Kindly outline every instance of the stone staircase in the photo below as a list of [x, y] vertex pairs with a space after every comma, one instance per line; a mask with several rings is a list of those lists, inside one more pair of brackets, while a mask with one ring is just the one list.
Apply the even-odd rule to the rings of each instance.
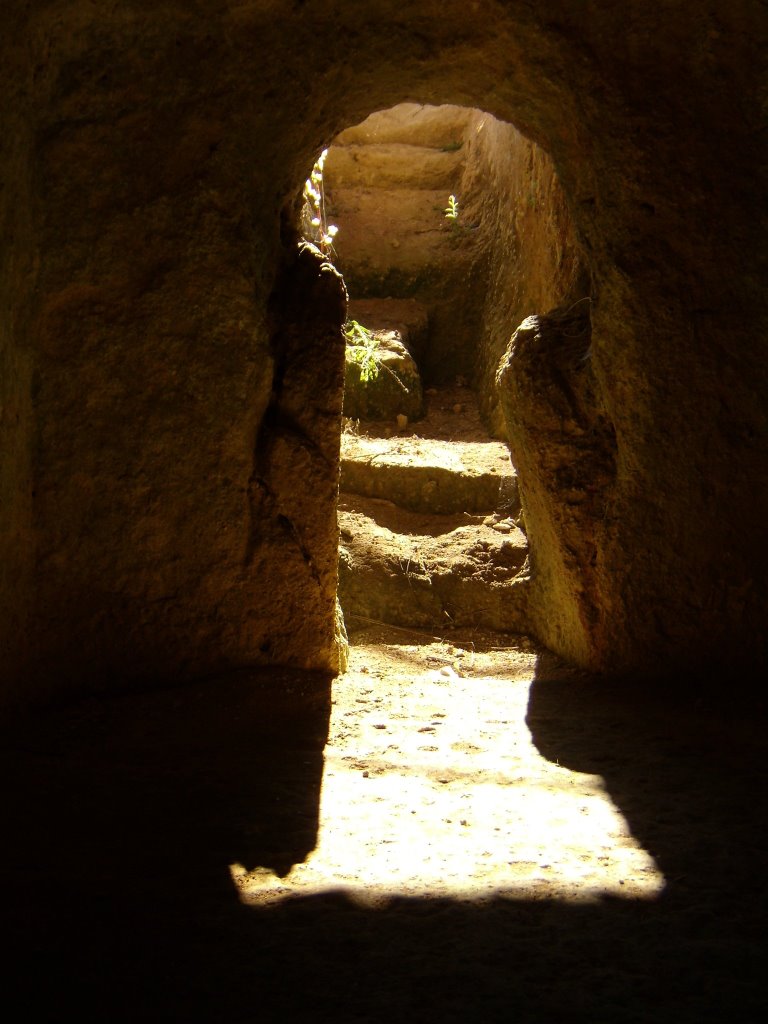
[[[338, 225], [337, 256], [351, 297], [347, 316], [377, 335], [380, 372], [374, 381], [365, 381], [349, 348], [344, 402], [349, 428], [343, 433], [339, 513], [340, 540], [339, 597], [347, 625], [352, 630], [376, 623], [442, 632], [452, 627], [516, 633], [527, 632], [528, 568], [526, 536], [520, 528], [520, 504], [515, 473], [505, 444], [490, 439], [480, 420], [474, 393], [464, 383], [474, 374], [472, 341], [479, 317], [472, 280], [478, 265], [477, 237], [470, 226], [457, 226], [444, 217], [449, 194], [460, 192], [468, 140], [477, 127], [476, 113], [459, 107], [424, 107], [408, 104], [376, 114], [339, 136], [329, 150], [325, 166], [326, 193], [332, 220]], [[398, 372], [409, 387], [397, 387]]]
[[488, 439], [480, 422], [473, 393], [466, 386], [427, 389], [425, 418], [407, 432], [394, 432], [391, 423], [366, 423], [364, 433], [354, 430], [343, 433], [339, 516], [340, 538], [339, 595], [348, 628], [353, 630], [375, 622], [434, 631], [458, 627], [517, 633], [527, 633], [528, 566], [526, 537], [520, 526], [520, 507], [516, 476], [504, 443]]

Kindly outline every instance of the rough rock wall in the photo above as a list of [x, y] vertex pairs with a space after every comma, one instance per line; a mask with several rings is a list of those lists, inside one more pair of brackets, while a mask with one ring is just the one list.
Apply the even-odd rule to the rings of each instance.
[[[539, 4], [485, 0], [372, 1], [207, 0], [97, 5], [81, 0], [7, 0], [0, 14], [3, 126], [4, 223], [16, 226], [3, 240], [2, 332], [6, 450], [0, 487], [13, 533], [0, 584], [15, 625], [4, 629], [3, 691], [34, 698], [93, 681], [200, 673], [228, 664], [287, 659], [320, 667], [331, 660], [333, 619], [323, 611], [334, 571], [323, 562], [315, 598], [309, 582], [295, 615], [315, 622], [309, 636], [281, 619], [285, 606], [269, 607], [284, 548], [272, 541], [281, 512], [264, 506], [263, 559], [245, 560], [253, 534], [251, 484], [273, 386], [275, 345], [286, 329], [268, 312], [282, 267], [291, 266], [296, 199], [316, 153], [342, 129], [402, 100], [475, 106], [511, 123], [548, 151], [563, 187], [591, 276], [594, 401], [616, 436], [615, 479], [606, 485], [598, 550], [597, 629], [572, 612], [576, 594], [542, 592], [541, 638], [589, 665], [626, 669], [762, 664], [766, 654], [768, 467], [766, 122], [768, 15], [759, 0], [704, 0], [698, 4], [552, 0]], [[334, 465], [327, 464], [316, 542], [327, 551]], [[328, 411], [336, 400], [330, 381], [317, 402]], [[554, 505], [558, 492], [543, 478], [541, 492]], [[320, 318], [317, 337], [329, 343], [328, 324]]]
[[466, 133], [464, 174], [459, 188], [465, 221], [472, 224], [483, 241], [485, 271], [482, 308], [477, 316], [477, 332], [473, 354], [473, 374], [483, 416], [495, 435], [507, 435], [496, 384], [496, 370], [513, 332], [524, 318], [580, 298], [589, 291], [568, 206], [550, 158], [540, 147], [525, 137], [511, 124], [500, 122], [490, 115], [477, 111]]
[[607, 529], [606, 504], [616, 481], [616, 442], [613, 426], [601, 405], [592, 365], [589, 299], [539, 317], [528, 317], [515, 332], [499, 370], [499, 390], [513, 457], [521, 480], [521, 491], [535, 583], [529, 615], [536, 631], [548, 636], [549, 643], [576, 661], [589, 662], [592, 656], [591, 644], [601, 635], [605, 611], [601, 556]]
[[341, 328], [346, 312], [346, 294], [340, 274], [311, 245], [300, 245], [295, 263], [287, 268], [273, 299], [272, 313], [278, 326], [273, 345], [275, 368], [271, 399], [255, 443], [254, 470], [249, 482], [250, 522], [246, 564], [260, 584], [248, 610], [252, 627], [261, 638], [259, 652], [280, 663], [316, 664], [333, 672], [339, 668], [337, 644], [329, 626], [335, 621], [337, 581], [338, 537], [336, 518], [345, 343]]
[[[282, 205], [293, 189], [274, 187], [279, 175], [260, 145], [270, 130], [252, 96], [222, 96], [222, 29], [216, 41], [178, 9], [144, 15], [126, 6], [114, 23], [93, 24], [87, 6], [51, 4], [30, 27], [33, 63], [19, 89], [37, 93], [29, 106], [30, 158], [16, 169], [16, 181], [35, 190], [10, 209], [17, 220], [36, 218], [23, 240], [34, 248], [31, 301], [9, 280], [12, 332], [4, 339], [3, 358], [9, 368], [4, 415], [19, 438], [4, 461], [2, 487], [16, 502], [3, 508], [13, 522], [6, 537], [11, 556], [3, 565], [3, 605], [12, 609], [3, 670], [8, 705], [87, 688], [110, 688], [130, 682], [196, 676], [234, 666], [273, 661], [334, 671], [339, 655], [334, 639], [338, 439], [343, 367], [343, 284], [311, 251], [298, 260], [295, 236], [280, 237]], [[13, 247], [8, 265], [23, 265], [25, 249]], [[33, 359], [34, 377], [25, 368], [19, 352]]]
[[26, 663], [28, 651], [28, 612], [32, 597], [31, 464], [34, 423], [32, 405], [34, 355], [29, 337], [30, 304], [36, 268], [35, 225], [35, 199], [32, 188], [30, 151], [31, 143], [21, 90], [10, 87], [6, 95], [9, 107], [0, 110], [0, 289], [0, 706], [13, 699], [14, 685]]

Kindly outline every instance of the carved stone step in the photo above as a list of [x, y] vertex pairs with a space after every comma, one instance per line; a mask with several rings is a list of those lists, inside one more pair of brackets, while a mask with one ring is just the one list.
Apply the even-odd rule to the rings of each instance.
[[343, 494], [339, 506], [340, 542], [339, 599], [346, 618], [433, 629], [458, 626], [517, 632], [527, 631], [528, 575], [526, 537], [509, 518], [473, 516], [464, 513], [442, 516], [404, 511], [390, 502]]
[[406, 509], [437, 514], [462, 513], [487, 514], [503, 508], [508, 515], [516, 515], [520, 508], [517, 477], [505, 445], [496, 441], [478, 442], [439, 441], [397, 436], [386, 438], [346, 434], [342, 437], [341, 490], [364, 496], [389, 500]]

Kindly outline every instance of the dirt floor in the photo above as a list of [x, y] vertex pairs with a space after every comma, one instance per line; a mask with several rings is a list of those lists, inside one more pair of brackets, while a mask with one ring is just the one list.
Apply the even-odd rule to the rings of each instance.
[[740, 704], [731, 684], [681, 696], [587, 678], [521, 640], [478, 633], [432, 636], [390, 628], [355, 635], [350, 672], [335, 682], [288, 670], [244, 672], [183, 689], [86, 702], [14, 730], [3, 742], [3, 845], [6, 999], [22, 1021], [402, 1021], [755, 1022], [763, 1017], [765, 961], [766, 763], [764, 710]]
[[588, 900], [607, 893], [626, 898], [654, 898], [664, 889], [664, 877], [651, 857], [635, 839], [599, 775], [575, 772], [545, 759], [534, 747], [525, 718], [537, 654], [526, 639], [467, 631], [442, 638], [411, 631], [380, 627], [356, 634], [349, 671], [334, 684], [330, 730], [325, 756], [318, 845], [308, 858], [282, 879], [267, 870], [233, 869], [233, 878], [245, 902], [255, 905], [339, 885], [351, 900], [364, 906], [386, 907], [394, 896], [445, 896], [482, 902], [492, 897]]

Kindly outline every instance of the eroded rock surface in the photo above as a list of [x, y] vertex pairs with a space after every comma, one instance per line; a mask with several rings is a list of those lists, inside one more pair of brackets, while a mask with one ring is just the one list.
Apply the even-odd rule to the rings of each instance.
[[591, 328], [588, 302], [578, 303], [568, 309], [526, 319], [515, 332], [499, 371], [499, 386], [513, 457], [522, 478], [521, 490], [527, 528], [531, 543], [538, 601], [532, 611], [532, 631], [544, 635], [578, 662], [606, 657], [602, 624], [607, 590], [602, 561], [605, 531], [611, 527], [605, 516], [612, 500], [616, 473], [616, 442], [611, 423], [600, 408], [591, 360]]
[[[713, 0], [695, 4], [517, 4], [498, 0], [296, 4], [286, 0], [100, 5], [68, 0], [7, 0], [0, 16], [2, 262], [0, 266], [0, 644], [5, 704], [50, 698], [64, 690], [190, 675], [260, 660], [292, 659], [318, 668], [328, 664], [334, 619], [335, 461], [325, 434], [340, 407], [342, 352], [327, 320], [303, 372], [284, 375], [279, 410], [295, 416], [312, 443], [273, 434], [268, 418], [280, 356], [276, 341], [308, 312], [313, 293], [297, 294], [291, 314], [273, 300], [278, 280], [294, 259], [301, 189], [317, 153], [344, 129], [399, 103], [470, 105], [514, 126], [547, 152], [572, 219], [592, 298], [591, 362], [595, 407], [616, 436], [615, 473], [603, 528], [578, 539], [573, 574], [540, 592], [542, 640], [605, 670], [742, 668], [756, 678], [766, 663], [768, 468], [767, 146], [764, 132], [768, 17], [762, 3]], [[278, 502], [253, 503], [254, 450], [269, 463], [282, 446], [287, 460]], [[569, 621], [583, 591], [598, 605], [601, 641], [587, 644], [545, 623]], [[287, 494], [305, 486], [307, 467], [316, 493], [311, 527]], [[309, 387], [320, 417], [307, 428], [300, 408]], [[595, 547], [598, 583], [578, 552]], [[551, 522], [555, 551], [566, 545], [562, 525]], [[531, 538], [551, 528], [531, 512]]]

